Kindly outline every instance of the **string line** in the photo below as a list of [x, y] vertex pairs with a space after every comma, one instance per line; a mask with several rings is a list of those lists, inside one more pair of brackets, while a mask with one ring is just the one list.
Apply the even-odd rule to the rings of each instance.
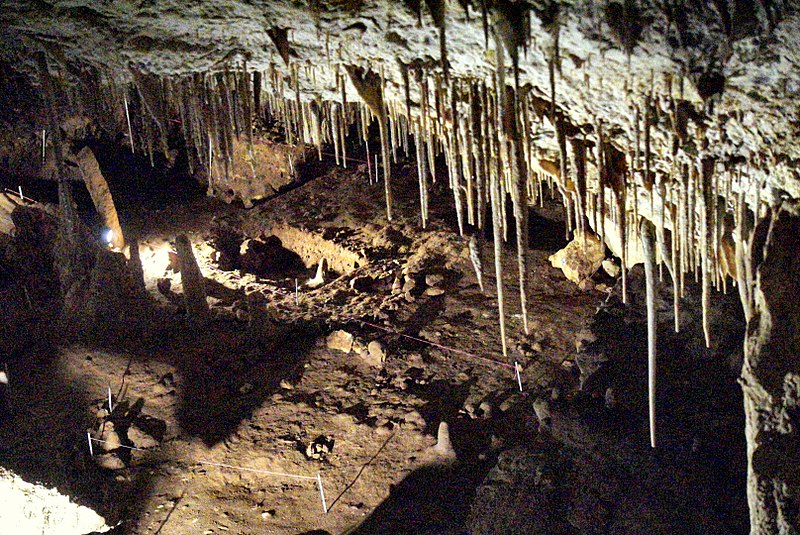
[[[381, 330], [387, 333], [403, 337], [409, 339], [434, 347], [477, 360], [493, 365], [501, 366], [516, 372], [517, 368], [513, 365], [496, 360], [474, 354], [469, 352], [427, 340], [400, 332], [353, 317], [344, 316], [346, 321], [359, 322], [370, 327]], [[282, 292], [276, 288], [263, 288], [274, 294], [278, 294], [284, 297], [289, 297], [288, 293]], [[325, 308], [319, 305], [310, 304], [308, 307], [326, 312]]]
[[[277, 476], [306, 480], [318, 481], [318, 478], [313, 476], [307, 476], [261, 470], [218, 463], [214, 463], [200, 460], [195, 460], [196, 463], [199, 464], [231, 469], [258, 473]], [[124, 445], [118, 445], [118, 447], [131, 450], [145, 452], [147, 453], [152, 451]], [[91, 437], [90, 440], [96, 442], [109, 444], [111, 442]]]

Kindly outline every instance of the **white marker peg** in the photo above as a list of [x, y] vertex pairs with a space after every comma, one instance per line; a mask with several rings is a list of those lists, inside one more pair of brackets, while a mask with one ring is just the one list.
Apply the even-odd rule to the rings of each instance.
[[107, 389], [108, 395], [108, 400], [109, 414], [113, 413], [112, 398], [111, 388], [109, 384], [108, 387], [108, 391]]
[[322, 481], [321, 476], [321, 475], [318, 471], [317, 476], [317, 482], [320, 493], [322, 503], [324, 512], [326, 514], [328, 513], [328, 509], [324, 493]]
[[91, 434], [88, 430], [87, 433], [87, 438], [90, 454], [90, 456], [94, 456], [93, 449]]
[[523, 392], [523, 387], [520, 372], [520, 367], [517, 361], [516, 360], [514, 364], [515, 370], [515, 376], [517, 380], [520, 392]]

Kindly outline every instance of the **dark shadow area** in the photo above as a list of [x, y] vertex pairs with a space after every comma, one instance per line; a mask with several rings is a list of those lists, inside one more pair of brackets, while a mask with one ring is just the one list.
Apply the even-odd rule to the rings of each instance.
[[464, 532], [464, 526], [477, 485], [481, 482], [489, 467], [488, 463], [474, 463], [449, 466], [433, 466], [421, 468], [408, 475], [401, 483], [392, 488], [390, 496], [360, 525], [352, 530], [348, 531], [348, 535], [371, 535], [381, 533], [425, 535], [460, 534]]
[[177, 366], [181, 381], [179, 385], [180, 399], [177, 417], [181, 426], [186, 432], [199, 437], [208, 445], [213, 445], [227, 438], [238, 426], [241, 421], [251, 417], [254, 410], [278, 389], [281, 380], [298, 381], [302, 376], [304, 359], [316, 338], [316, 331], [312, 326], [298, 325], [278, 328], [266, 341], [256, 341], [244, 333], [231, 333], [231, 325], [215, 322], [193, 343], [175, 344]]
[[[93, 399], [85, 393], [87, 385], [66, 373], [65, 359], [81, 358], [72, 351], [66, 355], [61, 353], [71, 342], [59, 324], [60, 301], [18, 279], [0, 293], [4, 305], [0, 330], [0, 345], [11, 383], [0, 424], [0, 465], [13, 471], [28, 482], [38, 482], [49, 487], [54, 487], [77, 503], [90, 508], [105, 518], [109, 525], [136, 517], [138, 513], [137, 500], [132, 496], [149, 495], [153, 479], [145, 472], [138, 473], [133, 485], [125, 479], [115, 479], [113, 473], [98, 466], [89, 454], [86, 431], [94, 422], [92, 407], [101, 402], [102, 392], [97, 391], [98, 399]], [[38, 275], [47, 278], [47, 270]]]
[[[177, 157], [171, 166], [161, 152], [153, 153], [153, 166], [148, 157], [142, 154], [134, 154], [125, 146], [104, 137], [94, 137], [85, 139], [85, 144], [91, 148], [109, 185], [118, 210], [123, 214], [130, 209], [157, 209], [195, 198], [205, 196], [205, 185], [194, 179], [188, 173], [185, 150], [176, 150]], [[170, 139], [171, 146], [179, 146], [179, 136]]]
[[[658, 312], [658, 372], [657, 395], [658, 449], [648, 450], [648, 439], [647, 367], [647, 336], [642, 267], [637, 265], [629, 274], [629, 305], [623, 306], [615, 295], [596, 314], [592, 331], [598, 337], [577, 355], [582, 387], [576, 406], [582, 426], [592, 426], [595, 441], [603, 440], [614, 449], [614, 458], [634, 474], [646, 467], [653, 472], [646, 477], [657, 483], [648, 491], [656, 504], [663, 500], [665, 507], [690, 511], [728, 533], [746, 533], [749, 524], [746, 497], [746, 454], [742, 393], [737, 381], [741, 367], [744, 321], [737, 295], [714, 293], [711, 314], [712, 345], [707, 349], [704, 345], [699, 285], [686, 280], [686, 297], [681, 300], [681, 331], [675, 334], [670, 279], [665, 269], [664, 282], [659, 284], [656, 304]], [[613, 410], [603, 408], [603, 399], [613, 398]]]
[[568, 242], [565, 236], [565, 224], [563, 219], [559, 220], [552, 217], [551, 210], [545, 210], [534, 208], [529, 211], [529, 245], [532, 250], [550, 251], [554, 252], [561, 249], [566, 246]]

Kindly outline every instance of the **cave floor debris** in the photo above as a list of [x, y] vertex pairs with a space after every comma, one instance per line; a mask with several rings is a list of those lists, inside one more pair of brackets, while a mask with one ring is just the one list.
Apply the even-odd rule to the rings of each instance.
[[[12, 410], [0, 428], [0, 455], [5, 465], [62, 488], [132, 534], [342, 532], [356, 527], [377, 509], [360, 533], [377, 532], [393, 491], [404, 492], [404, 478], [413, 475], [425, 492], [394, 510], [412, 533], [463, 531], [474, 491], [503, 448], [531, 439], [539, 425], [514, 405], [576, 388], [575, 340], [606, 295], [601, 284], [578, 288], [549, 264], [547, 257], [565, 244], [557, 203], [538, 210], [533, 222], [529, 263], [531, 336], [524, 335], [517, 303], [509, 304], [509, 356], [501, 355], [491, 269], [485, 272], [487, 293], [481, 293], [470, 261], [466, 238], [459, 237], [449, 200], [432, 198], [430, 227], [422, 232], [417, 216], [414, 170], [402, 165], [396, 170], [396, 214], [390, 225], [379, 215], [383, 192], [381, 184], [371, 185], [364, 169], [337, 170], [246, 211], [222, 205], [218, 210], [171, 207], [162, 224], [150, 225], [144, 212], [136, 228], [149, 296], [138, 309], [90, 333], [56, 332], [53, 308], [28, 309], [22, 289], [13, 284], [3, 290], [3, 337], [18, 348], [9, 364], [14, 385]], [[181, 283], [170, 242], [177, 230], [188, 233], [204, 277], [213, 319], [204, 327], [190, 327], [183, 318]], [[448, 421], [458, 461], [457, 467], [431, 466], [431, 450], [441, 421]], [[308, 457], [311, 443], [327, 444], [324, 454]], [[324, 258], [323, 282], [309, 285]], [[324, 513], [316, 474], [322, 480], [328, 513]], [[506, 286], [513, 289], [514, 266], [508, 265]], [[484, 266], [490, 265], [490, 242], [482, 250]], [[124, 448], [107, 453], [106, 445], [117, 442]], [[520, 394], [513, 362], [520, 363]], [[96, 456], [88, 456], [87, 431]]]

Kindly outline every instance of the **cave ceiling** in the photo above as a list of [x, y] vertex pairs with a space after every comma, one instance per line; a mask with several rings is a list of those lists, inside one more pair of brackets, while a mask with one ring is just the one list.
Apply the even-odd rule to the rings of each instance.
[[[794, 3], [750, 0], [703, 2], [612, 1], [530, 2], [525, 8], [510, 0], [495, 2], [379, 1], [80, 1], [19, 0], [2, 2], [3, 55], [17, 64], [31, 63], [31, 52], [42, 48], [54, 59], [75, 66], [93, 66], [126, 80], [133, 71], [163, 75], [183, 75], [245, 65], [250, 69], [265, 70], [274, 64], [289, 72], [286, 60], [300, 69], [299, 84], [303, 98], [342, 99], [335, 80], [339, 65], [369, 66], [386, 77], [386, 100], [405, 101], [402, 65], [422, 65], [433, 71], [441, 71], [439, 30], [443, 30], [449, 72], [458, 79], [490, 79], [497, 67], [496, 44], [483, 25], [517, 34], [519, 61], [520, 83], [547, 99], [550, 94], [549, 62], [556, 62], [555, 97], [575, 125], [594, 125], [598, 118], [613, 126], [614, 141], [623, 148], [634, 143], [634, 109], [649, 93], [665, 108], [667, 95], [679, 95], [698, 110], [715, 108], [707, 118], [708, 151], [726, 161], [744, 161], [768, 175], [770, 183], [794, 197], [800, 196], [796, 163], [800, 158], [800, 145], [794, 141], [800, 124], [796, 95], [800, 94], [800, 24]], [[668, 132], [654, 128], [654, 151], [658, 151], [659, 136], [666, 152]], [[415, 108], [419, 105], [419, 93], [412, 82], [409, 95]], [[347, 83], [348, 98], [357, 99], [356, 89]]]
[[[705, 2], [593, 1], [553, 2], [471, 1], [249, 1], [195, 2], [173, 1], [22, 1], [4, 2], [0, 12], [3, 58], [20, 69], [37, 74], [36, 53], [45, 52], [52, 70], [79, 86], [88, 69], [115, 83], [137, 82], [142, 95], [150, 80], [184, 79], [188, 76], [234, 70], [264, 73], [266, 90], [290, 102], [357, 102], [365, 97], [345, 75], [357, 68], [379, 78], [389, 115], [444, 116], [438, 123], [439, 134], [458, 110], [469, 114], [471, 88], [478, 82], [497, 92], [499, 71], [505, 84], [517, 83], [541, 114], [521, 133], [542, 160], [555, 161], [569, 157], [560, 149], [551, 114], [556, 110], [571, 141], [584, 138], [591, 150], [599, 130], [624, 157], [639, 187], [642, 213], [653, 220], [656, 211], [652, 184], [679, 173], [682, 165], [699, 169], [701, 159], [713, 159], [720, 177], [714, 193], [743, 192], [747, 206], [800, 198], [800, 145], [795, 141], [800, 124], [797, 96], [800, 92], [800, 21], [795, 3], [746, 0]], [[458, 108], [433, 102], [450, 91], [458, 93]], [[594, 152], [589, 151], [589, 178], [601, 172]], [[420, 82], [420, 72], [432, 93], [424, 103]], [[420, 121], [422, 130], [431, 128], [430, 121]], [[728, 209], [735, 211], [736, 200], [729, 199]]]

